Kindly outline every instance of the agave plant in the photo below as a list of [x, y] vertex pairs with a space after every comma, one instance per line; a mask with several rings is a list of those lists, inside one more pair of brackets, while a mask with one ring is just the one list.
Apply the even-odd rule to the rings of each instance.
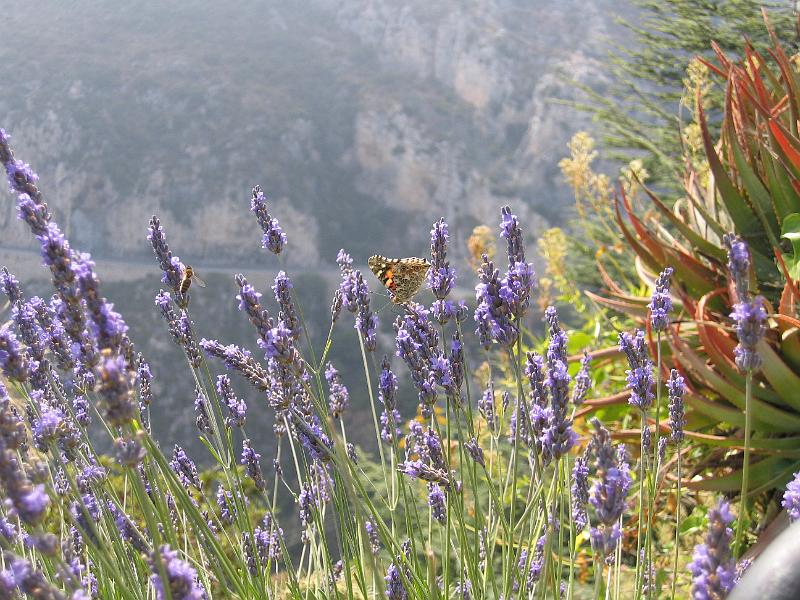
[[[701, 167], [686, 154], [685, 197], [671, 205], [643, 185], [637, 197], [620, 188], [615, 204], [617, 227], [635, 257], [636, 271], [642, 283], [652, 288], [657, 273], [669, 265], [674, 269], [672, 292], [682, 311], [665, 336], [664, 368], [678, 368], [688, 383], [686, 402], [692, 407], [687, 435], [719, 450], [708, 454], [703, 465], [713, 471], [702, 480], [689, 483], [690, 487], [732, 492], [739, 489], [742, 477], [738, 455], [743, 446], [745, 376], [738, 371], [733, 356], [737, 341], [729, 319], [734, 299], [728, 274], [723, 234], [733, 231], [749, 243], [752, 259], [750, 287], [766, 298], [769, 315], [767, 335], [758, 347], [764, 365], [753, 381], [751, 449], [755, 457], [749, 475], [751, 495], [783, 485], [800, 464], [800, 322], [796, 315], [800, 269], [800, 81], [794, 59], [789, 59], [764, 18], [774, 44], [765, 56], [746, 44], [741, 59], [735, 61], [715, 46], [716, 60], [702, 64], [725, 85], [725, 104], [720, 137], [716, 142], [711, 136], [701, 91], [695, 94], [694, 122], [685, 129], [695, 133], [706, 160]], [[606, 274], [602, 264], [597, 263], [608, 293], [586, 293], [595, 301], [647, 324], [647, 298], [632, 294]], [[594, 401], [598, 404], [625, 400], [625, 394]]]

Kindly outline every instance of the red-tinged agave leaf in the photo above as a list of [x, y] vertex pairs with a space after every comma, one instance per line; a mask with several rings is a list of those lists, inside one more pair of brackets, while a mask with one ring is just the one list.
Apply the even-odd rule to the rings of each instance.
[[646, 306], [642, 306], [638, 304], [616, 300], [597, 295], [590, 291], [586, 290], [583, 293], [592, 300], [602, 305], [628, 315], [634, 318], [646, 318], [648, 310]]
[[649, 230], [638, 218], [634, 212], [625, 192], [624, 186], [620, 186], [619, 191], [625, 211], [636, 233], [638, 238], [646, 248], [650, 251], [652, 258], [657, 264], [661, 265], [665, 264], [665, 249], [654, 233]]
[[597, 266], [602, 281], [606, 287], [608, 289], [613, 293], [619, 295], [624, 294], [624, 292], [609, 275], [602, 263], [598, 258], [595, 262]]
[[769, 119], [769, 126], [770, 132], [785, 156], [794, 168], [796, 174], [800, 169], [800, 150], [790, 141], [788, 132], [777, 119]]
[[[749, 471], [749, 483], [752, 491], [747, 496], [755, 494], [757, 490], [774, 484], [788, 473], [790, 477], [793, 469], [800, 465], [799, 461], [785, 458], [772, 456], [751, 464]], [[742, 474], [741, 469], [725, 475], [708, 477], [698, 480], [684, 482], [687, 489], [721, 492], [735, 492], [741, 490]]]
[[772, 314], [772, 318], [779, 322], [786, 324], [792, 327], [800, 328], [800, 320], [785, 314], [778, 313], [773, 315]]
[[796, 283], [790, 274], [783, 258], [783, 254], [776, 245], [774, 253], [780, 269], [787, 283], [795, 298], [800, 299], [800, 289], [799, 291]]
[[711, 42], [712, 49], [715, 53], [720, 63], [721, 67], [718, 67], [703, 57], [698, 57], [698, 60], [723, 79], [727, 79], [727, 74], [730, 69], [732, 64], [725, 54], [715, 41]]
[[799, 93], [795, 70], [778, 39], [769, 21], [766, 12], [762, 6], [762, 14], [766, 25], [769, 32], [773, 47], [768, 50], [776, 61], [781, 72], [783, 82], [788, 85], [787, 96], [789, 96], [789, 105], [791, 112], [791, 124], [793, 132], [797, 133], [797, 124], [800, 117], [797, 100], [800, 94]]
[[[796, 304], [795, 300], [796, 296], [788, 280], [782, 291], [778, 307], [779, 314], [787, 315], [796, 314]], [[778, 324], [778, 329], [782, 332], [791, 328], [791, 326], [783, 322], [779, 321]]]
[[[704, 360], [687, 344], [681, 340], [679, 336], [673, 334], [669, 339], [674, 348], [674, 354], [679, 361], [694, 380], [699, 381], [706, 387], [719, 394], [731, 404], [743, 411], [745, 404], [744, 391], [733, 385], [721, 375], [706, 365]], [[780, 433], [790, 433], [800, 431], [800, 416], [795, 413], [786, 411], [754, 397], [751, 401], [753, 421], [758, 421], [759, 425], [753, 424], [754, 429], [759, 429], [765, 432]]]
[[649, 250], [650, 254], [637, 253], [655, 272], [659, 272], [665, 265], [672, 265], [679, 277], [690, 287], [702, 293], [711, 289], [707, 282], [715, 280], [717, 275], [692, 256], [664, 244], [655, 233], [645, 226], [634, 212], [623, 188], [619, 188], [625, 211], [643, 245]]
[[[733, 351], [738, 342], [728, 335], [725, 330], [716, 323], [708, 313], [706, 307], [709, 300], [727, 292], [726, 288], [718, 288], [702, 296], [698, 302], [695, 315], [698, 333], [703, 344], [706, 349], [711, 346], [725, 358], [729, 359], [731, 365], [733, 365]], [[714, 326], [708, 325], [714, 322]]]
[[757, 346], [757, 350], [763, 361], [761, 372], [765, 378], [781, 398], [782, 402], [800, 412], [800, 377], [787, 365], [779, 354], [763, 338]]
[[777, 246], [780, 233], [780, 228], [777, 217], [777, 213], [770, 195], [756, 172], [752, 169], [734, 136], [729, 136], [729, 144], [739, 176], [751, 205], [769, 234], [773, 246]]
[[624, 391], [605, 397], [586, 400], [579, 410], [576, 411], [574, 418], [576, 420], [592, 412], [596, 409], [601, 407], [615, 405], [626, 404], [630, 396], [630, 390], [624, 390]]
[[[754, 438], [750, 440], [750, 446], [751, 450], [761, 453], [780, 452], [791, 452], [800, 454], [800, 437], [794, 436], [792, 437], [768, 438]], [[734, 437], [726, 435], [717, 435], [685, 430], [684, 435], [688, 438], [710, 446], [731, 448], [740, 450], [744, 450], [744, 439], [739, 437]]]
[[700, 253], [721, 261], [726, 261], [726, 253], [724, 249], [718, 247], [710, 242], [703, 236], [696, 232], [668, 207], [647, 187], [643, 185], [642, 187], [653, 203], [659, 210]]
[[636, 237], [633, 235], [625, 224], [619, 206], [619, 198], [615, 197], [614, 207], [615, 209], [615, 217], [618, 225], [626, 241], [636, 255], [641, 256], [644, 261], [654, 270], [660, 269], [662, 264], [654, 260], [648, 250], [640, 244]]
[[785, 331], [781, 334], [781, 355], [796, 371], [800, 371], [800, 329], [796, 328], [792, 328]]
[[685, 403], [695, 411], [707, 417], [718, 424], [723, 423], [739, 427], [743, 427], [745, 422], [744, 415], [741, 411], [729, 405], [711, 400], [700, 394], [694, 393], [687, 393], [684, 397]]
[[759, 73], [761, 67], [765, 64], [759, 55], [754, 57], [755, 52], [749, 43], [745, 45], [745, 58], [750, 68], [750, 77], [747, 77], [747, 72], [743, 73], [748, 82], [752, 83], [753, 88], [757, 94], [761, 105], [768, 106], [773, 104], [771, 95], [764, 86]]
[[[618, 346], [612, 346], [598, 350], [587, 352], [593, 362], [601, 361], [605, 359], [614, 359], [622, 357], [623, 353]], [[568, 357], [568, 363], [578, 362], [583, 359], [584, 355], [582, 352], [578, 354], [575, 354]]]
[[762, 236], [762, 228], [757, 216], [741, 195], [730, 179], [726, 170], [719, 157], [709, 132], [707, 122], [698, 91], [696, 108], [706, 155], [715, 180], [716, 186], [731, 218], [735, 223], [737, 231], [750, 243], [751, 248], [756, 247], [762, 254], [769, 248]]
[[[719, 289], [702, 297], [698, 303], [697, 311], [695, 315], [698, 334], [704, 350], [713, 364], [728, 382], [739, 389], [743, 389], [745, 385], [745, 378], [738, 370], [734, 361], [734, 349], [737, 344], [733, 337], [727, 334], [726, 328], [713, 321], [706, 310], [706, 302], [717, 295], [724, 293], [725, 289]], [[771, 389], [755, 385], [753, 391], [754, 396], [762, 400], [781, 406], [788, 407], [789, 403], [785, 402], [781, 394]]]

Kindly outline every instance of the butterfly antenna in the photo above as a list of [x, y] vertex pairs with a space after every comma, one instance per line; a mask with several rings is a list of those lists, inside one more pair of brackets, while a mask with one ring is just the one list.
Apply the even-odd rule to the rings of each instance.
[[386, 302], [385, 304], [375, 311], [375, 315], [379, 313], [388, 306], [391, 306], [392, 303], [389, 301], [390, 302]]

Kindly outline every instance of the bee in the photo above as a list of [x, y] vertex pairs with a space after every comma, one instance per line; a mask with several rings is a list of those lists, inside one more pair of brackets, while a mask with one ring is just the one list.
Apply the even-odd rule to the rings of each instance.
[[179, 290], [180, 295], [184, 300], [184, 305], [188, 305], [188, 298], [187, 294], [193, 280], [199, 287], [206, 287], [205, 282], [199, 277], [191, 266], [185, 265], [183, 269], [181, 283], [180, 281]]

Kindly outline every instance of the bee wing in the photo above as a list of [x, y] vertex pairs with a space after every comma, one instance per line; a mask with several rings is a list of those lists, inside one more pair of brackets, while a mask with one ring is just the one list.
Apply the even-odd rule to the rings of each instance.
[[206, 287], [206, 283], [195, 273], [194, 273], [192, 278], [194, 282], [195, 283], [201, 287]]

